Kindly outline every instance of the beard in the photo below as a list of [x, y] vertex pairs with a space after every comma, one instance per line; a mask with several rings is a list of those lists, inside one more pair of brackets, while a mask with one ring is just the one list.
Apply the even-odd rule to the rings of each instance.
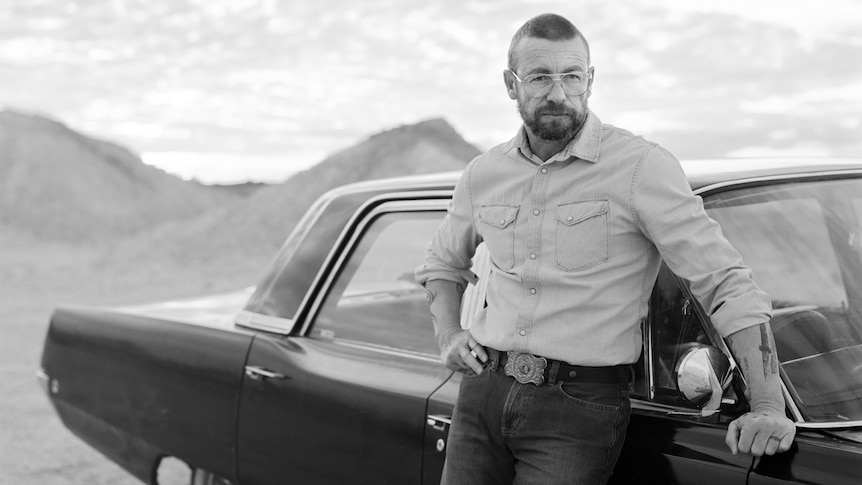
[[[525, 124], [530, 131], [539, 138], [546, 141], [560, 141], [573, 139], [581, 129], [586, 121], [587, 113], [586, 104], [582, 110], [573, 109], [562, 105], [546, 104], [537, 108], [531, 115], [527, 110], [526, 104], [518, 100], [518, 110]], [[543, 119], [541, 115], [558, 115], [551, 119]]]

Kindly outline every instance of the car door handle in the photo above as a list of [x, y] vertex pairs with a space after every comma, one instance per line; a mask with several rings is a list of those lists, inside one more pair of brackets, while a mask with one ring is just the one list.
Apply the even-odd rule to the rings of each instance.
[[433, 427], [436, 431], [444, 431], [446, 427], [451, 424], [451, 417], [446, 415], [428, 415], [426, 421], [428, 425]]
[[255, 380], [274, 379], [287, 379], [287, 377], [283, 374], [271, 371], [263, 367], [259, 366], [245, 366], [245, 374], [250, 378]]

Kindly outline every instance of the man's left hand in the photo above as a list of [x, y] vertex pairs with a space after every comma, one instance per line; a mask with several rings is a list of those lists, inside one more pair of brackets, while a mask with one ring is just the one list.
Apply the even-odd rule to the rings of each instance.
[[756, 456], [769, 455], [787, 451], [791, 446], [796, 433], [795, 425], [782, 412], [771, 410], [769, 411], [755, 411], [747, 413], [730, 423], [725, 441], [731, 451], [735, 455], [740, 452]]

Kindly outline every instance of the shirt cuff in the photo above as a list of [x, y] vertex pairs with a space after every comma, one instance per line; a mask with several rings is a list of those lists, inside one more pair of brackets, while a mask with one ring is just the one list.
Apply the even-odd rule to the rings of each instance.
[[718, 332], [725, 338], [743, 329], [762, 324], [770, 321], [772, 312], [771, 299], [764, 291], [751, 291], [725, 301], [711, 316], [711, 321]]

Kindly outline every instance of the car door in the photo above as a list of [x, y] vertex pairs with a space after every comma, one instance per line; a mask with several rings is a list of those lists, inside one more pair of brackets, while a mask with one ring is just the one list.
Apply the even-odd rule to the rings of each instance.
[[332, 483], [421, 484], [428, 397], [453, 374], [441, 364], [424, 291], [413, 279], [413, 268], [421, 262], [430, 239], [445, 215], [445, 201], [403, 201], [384, 203], [356, 223], [360, 226], [329, 273], [322, 278], [317, 295], [312, 300], [308, 319], [298, 335], [284, 336], [261, 334], [255, 338], [248, 359], [240, 406], [238, 450], [240, 484]]
[[724, 441], [728, 423], [745, 411], [733, 388], [725, 392], [719, 413], [702, 417], [698, 404], [685, 402], [676, 386], [676, 366], [687, 349], [703, 345], [724, 346], [708, 325], [701, 309], [686, 292], [682, 283], [663, 264], [650, 301], [650, 314], [644, 330], [644, 351], [636, 367], [636, 378], [632, 394], [632, 413], [624, 447], [610, 482], [614, 484], [698, 484], [743, 485], [752, 462], [751, 455], [732, 455]]

